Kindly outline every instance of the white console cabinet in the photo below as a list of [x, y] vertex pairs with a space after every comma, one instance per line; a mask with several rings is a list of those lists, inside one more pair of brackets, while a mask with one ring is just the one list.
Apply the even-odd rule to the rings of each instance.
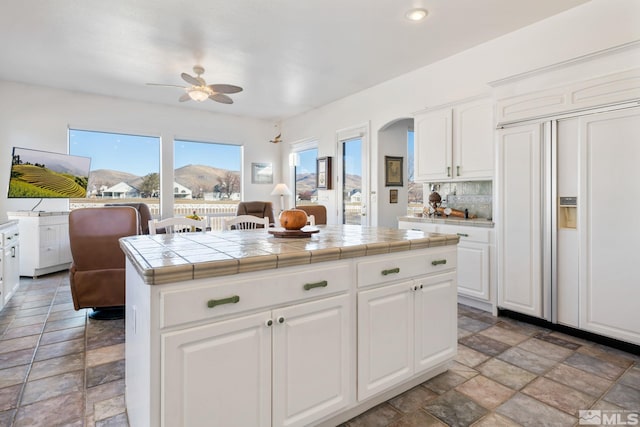
[[28, 276], [35, 277], [45, 274], [68, 269], [72, 260], [69, 243], [68, 220], [69, 212], [44, 212], [20, 211], [7, 213], [9, 218], [18, 221], [21, 239], [20, 252], [20, 276]]

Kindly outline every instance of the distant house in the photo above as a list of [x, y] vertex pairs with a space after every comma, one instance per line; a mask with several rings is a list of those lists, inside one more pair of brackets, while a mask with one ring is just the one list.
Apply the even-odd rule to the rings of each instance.
[[[101, 190], [101, 198], [136, 198], [141, 197], [141, 193], [139, 189], [126, 182], [121, 182], [111, 187], [102, 189]], [[173, 182], [174, 194], [174, 199], [192, 199], [192, 191], [183, 185]]]
[[173, 190], [174, 195], [174, 199], [192, 199], [192, 191], [186, 187], [182, 185], [177, 183], [174, 181], [173, 185], [174, 191]]
[[353, 203], [360, 203], [362, 199], [362, 195], [360, 191], [354, 191], [350, 196], [350, 202]]
[[104, 198], [134, 198], [139, 197], [140, 193], [138, 189], [124, 182], [121, 182], [111, 187], [107, 188], [103, 190], [101, 196]]

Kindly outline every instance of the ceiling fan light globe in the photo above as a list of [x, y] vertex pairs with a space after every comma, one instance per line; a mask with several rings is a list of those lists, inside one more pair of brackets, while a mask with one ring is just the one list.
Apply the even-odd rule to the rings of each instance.
[[199, 102], [203, 102], [204, 101], [209, 97], [209, 93], [199, 89], [192, 89], [188, 91], [189, 97], [195, 101]]

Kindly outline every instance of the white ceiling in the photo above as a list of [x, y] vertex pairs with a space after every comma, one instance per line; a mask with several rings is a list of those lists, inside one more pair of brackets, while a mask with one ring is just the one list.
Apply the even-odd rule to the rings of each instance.
[[[571, 8], [589, 0], [171, 0], [17, 0], [4, 2], [0, 8], [0, 79], [184, 107], [272, 120], [288, 117], [331, 102]], [[183, 85], [179, 73], [186, 72], [193, 75], [192, 66], [199, 63], [207, 70], [203, 76], [210, 83], [227, 83], [242, 86], [245, 91], [232, 95], [234, 105], [219, 104], [212, 101], [178, 103], [181, 89], [147, 86], [147, 82]], [[405, 12], [416, 5], [429, 9], [429, 17], [420, 24], [404, 19]]]

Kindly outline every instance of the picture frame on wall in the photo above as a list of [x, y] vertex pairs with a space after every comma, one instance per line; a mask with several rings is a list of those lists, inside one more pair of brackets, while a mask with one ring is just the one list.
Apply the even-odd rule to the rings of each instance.
[[317, 189], [332, 189], [332, 166], [331, 157], [321, 157], [317, 159], [317, 164], [316, 185]]
[[385, 156], [385, 186], [389, 187], [392, 186], [398, 186], [402, 187], [404, 183], [403, 178], [403, 157]]
[[393, 204], [397, 204], [398, 202], [398, 190], [396, 189], [391, 189], [389, 195], [389, 203]]
[[273, 172], [272, 163], [251, 163], [251, 184], [273, 184]]

